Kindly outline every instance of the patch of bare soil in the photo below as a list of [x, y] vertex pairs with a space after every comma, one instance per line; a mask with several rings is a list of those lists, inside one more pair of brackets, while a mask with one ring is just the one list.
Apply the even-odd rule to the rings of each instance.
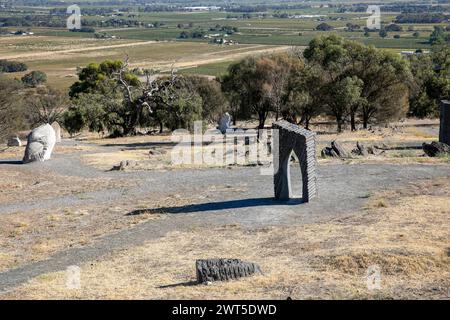
[[[65, 272], [58, 272], [42, 275], [6, 294], [1, 298], [26, 299], [63, 298], [88, 299], [104, 298], [109, 299], [129, 298], [226, 299], [285, 298], [289, 296], [295, 299], [323, 298], [364, 299], [396, 299], [400, 298], [417, 299], [448, 299], [450, 284], [450, 219], [450, 179], [446, 178], [416, 183], [399, 189], [368, 196], [368, 203], [363, 212], [326, 222], [294, 226], [279, 226], [253, 230], [245, 229], [238, 225], [230, 225], [212, 229], [202, 228], [173, 232], [161, 239], [150, 241], [140, 246], [114, 253], [105, 258], [81, 266], [81, 289], [67, 289]], [[255, 262], [261, 266], [264, 274], [237, 281], [217, 283], [208, 286], [192, 284], [195, 279], [194, 264], [197, 258], [232, 257]], [[367, 271], [374, 266], [380, 270], [379, 287], [373, 287]]]

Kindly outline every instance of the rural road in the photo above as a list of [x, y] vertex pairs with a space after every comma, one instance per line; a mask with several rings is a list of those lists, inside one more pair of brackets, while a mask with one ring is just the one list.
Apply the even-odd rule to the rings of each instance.
[[[133, 179], [138, 182], [138, 187], [131, 187], [124, 193], [118, 190], [103, 190], [87, 193], [85, 197], [66, 196], [47, 200], [39, 203], [40, 208], [58, 207], [68, 205], [111, 202], [115, 198], [125, 197], [131, 199], [148, 195], [156, 198], [166, 194], [209, 194], [203, 201], [194, 200], [189, 206], [169, 207], [162, 210], [168, 214], [165, 219], [150, 220], [114, 234], [107, 235], [84, 247], [67, 249], [58, 253], [46, 260], [33, 263], [0, 273], [0, 292], [23, 283], [39, 274], [63, 270], [71, 265], [79, 265], [99, 258], [114, 251], [142, 244], [147, 240], [159, 238], [172, 231], [180, 231], [196, 227], [211, 227], [229, 224], [239, 224], [247, 228], [257, 228], [273, 225], [286, 225], [313, 223], [342, 217], [359, 211], [367, 200], [367, 196], [371, 193], [407, 184], [420, 179], [449, 176], [450, 170], [449, 165], [333, 164], [322, 165], [318, 166], [319, 184], [319, 198], [310, 203], [303, 204], [296, 200], [286, 203], [272, 201], [273, 191], [272, 177], [260, 175], [259, 168], [255, 167], [224, 169], [128, 172], [106, 172], [84, 166], [75, 154], [59, 154], [51, 161], [41, 164], [31, 164], [38, 170], [52, 170], [57, 173], [72, 176], [108, 177]], [[0, 214], [10, 212], [26, 210], [37, 207], [32, 201], [0, 205]], [[213, 186], [230, 186], [230, 192], [210, 192]], [[299, 171], [295, 166], [291, 171], [292, 177], [299, 175]], [[233, 186], [246, 186], [239, 192], [232, 191]], [[124, 211], [125, 220], [129, 213]], [[5, 163], [0, 165], [13, 166]]]
[[151, 44], [158, 43], [157, 41], [142, 41], [138, 42], [134, 42], [126, 43], [119, 44], [98, 46], [86, 47], [71, 49], [60, 50], [50, 51], [45, 51], [30, 53], [31, 52], [19, 54], [3, 54], [1, 59], [20, 59], [24, 58], [28, 60], [35, 58], [51, 59], [52, 57], [59, 56], [64, 54], [73, 53], [77, 53], [89, 51], [107, 50], [121, 48], [127, 48], [131, 47], [147, 45]]

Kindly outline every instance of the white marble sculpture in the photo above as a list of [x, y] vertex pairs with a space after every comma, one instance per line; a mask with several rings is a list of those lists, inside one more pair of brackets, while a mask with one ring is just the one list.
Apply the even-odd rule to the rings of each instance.
[[42, 162], [50, 159], [54, 146], [56, 142], [56, 136], [54, 130], [50, 124], [44, 124], [39, 127], [32, 130], [28, 136], [27, 145], [22, 163], [26, 163], [38, 161]]

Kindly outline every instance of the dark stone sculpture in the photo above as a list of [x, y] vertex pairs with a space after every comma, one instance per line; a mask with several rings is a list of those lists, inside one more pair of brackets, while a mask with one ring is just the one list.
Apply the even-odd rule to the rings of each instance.
[[201, 284], [214, 281], [224, 281], [249, 276], [255, 273], [262, 273], [260, 268], [256, 263], [245, 262], [238, 259], [209, 259], [205, 260], [197, 260], [196, 265], [197, 283]]
[[450, 101], [446, 100], [442, 100], [441, 102], [440, 119], [440, 129], [439, 142], [444, 143], [448, 145], [450, 145]]
[[273, 151], [274, 161], [273, 161], [275, 169], [274, 174], [274, 179], [275, 199], [285, 201], [290, 199], [291, 195], [291, 188], [289, 170], [289, 162], [291, 153], [294, 152], [297, 156], [299, 160], [302, 176], [302, 198], [303, 202], [308, 202], [317, 196], [316, 150], [316, 134], [313, 132], [286, 121], [278, 121], [273, 124], [273, 129], [278, 129], [278, 139], [274, 139], [274, 147]]

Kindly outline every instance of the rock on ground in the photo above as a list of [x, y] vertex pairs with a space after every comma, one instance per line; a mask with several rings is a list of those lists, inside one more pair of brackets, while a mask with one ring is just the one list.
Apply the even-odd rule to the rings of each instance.
[[345, 149], [340, 143], [336, 141], [332, 141], [331, 143], [331, 147], [325, 147], [321, 152], [322, 157], [327, 157], [344, 158], [348, 158], [349, 154]]
[[345, 149], [340, 143], [336, 141], [332, 141], [331, 146], [334, 151], [335, 151], [338, 156], [344, 158], [349, 157], [349, 155], [347, 151]]
[[363, 156], [367, 156], [369, 155], [369, 151], [368, 150], [364, 145], [357, 141], [356, 148], [351, 152], [357, 155]]
[[22, 143], [18, 136], [14, 137], [12, 137], [8, 140], [7, 145], [9, 147], [20, 146], [18, 147], [22, 146]]
[[446, 154], [450, 155], [450, 146], [446, 144], [441, 142], [433, 141], [431, 144], [423, 143], [422, 147], [425, 153], [430, 157], [435, 157], [439, 155], [440, 154]]
[[112, 171], [123, 171], [131, 168], [136, 167], [137, 163], [135, 160], [124, 160], [123, 162], [122, 160], [118, 166], [114, 166], [111, 170]]

